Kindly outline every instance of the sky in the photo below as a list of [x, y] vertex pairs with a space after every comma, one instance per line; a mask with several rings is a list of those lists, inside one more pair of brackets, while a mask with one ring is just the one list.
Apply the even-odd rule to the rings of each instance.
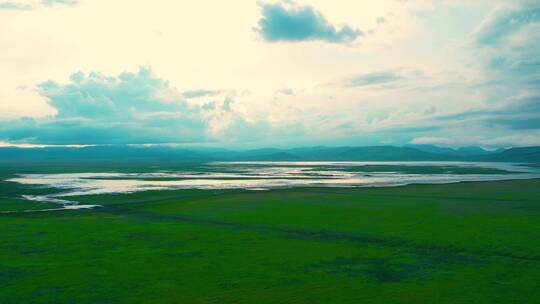
[[345, 1], [338, 0], [232, 1], [199, 0], [195, 1], [159, 0], [147, 1], [113, 0], [0, 0], [0, 146], [17, 145], [26, 147], [51, 145], [160, 144], [227, 147], [232, 148], [293, 147], [319, 145], [342, 146], [430, 144], [449, 147], [476, 146], [491, 148], [540, 145], [540, 0], [507, 1], [413, 0]]

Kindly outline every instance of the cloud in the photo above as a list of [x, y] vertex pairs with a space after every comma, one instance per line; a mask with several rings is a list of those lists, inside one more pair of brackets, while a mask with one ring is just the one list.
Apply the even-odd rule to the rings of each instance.
[[429, 144], [449, 147], [480, 146], [488, 148], [509, 147], [519, 147], [536, 146], [540, 145], [540, 136], [531, 134], [514, 134], [511, 135], [495, 137], [485, 136], [458, 136], [436, 137], [417, 137], [410, 141], [411, 144]]
[[[260, 147], [285, 142], [290, 145], [375, 144], [386, 141], [404, 145], [414, 138], [429, 136], [442, 138], [473, 134], [492, 138], [538, 131], [540, 118], [536, 96], [540, 96], [540, 23], [535, 16], [523, 17], [534, 10], [533, 2], [501, 1], [445, 5], [440, 1], [421, 11], [399, 1], [350, 2], [284, 0], [278, 4], [192, 2], [161, 0], [153, 4], [133, 0], [119, 27], [116, 12], [125, 8], [125, 2], [93, 0], [67, 10], [70, 1], [0, 0], [0, 3], [25, 4], [37, 9], [33, 12], [1, 11], [8, 18], [0, 18], [3, 46], [0, 92], [0, 141], [31, 142], [37, 144], [82, 143], [136, 143], [212, 141], [219, 145], [225, 140], [237, 143], [245, 139]], [[166, 80], [149, 73], [99, 74], [77, 73], [68, 81], [62, 79], [77, 69], [118, 72], [142, 63], [148, 64]], [[139, 20], [150, 8], [155, 12], [149, 18], [152, 29]], [[264, 41], [317, 41], [312, 43], [260, 43]], [[343, 21], [355, 35], [344, 35]], [[515, 26], [500, 27], [514, 19], [519, 19]], [[228, 9], [236, 12], [233, 19], [222, 12]], [[118, 38], [123, 36], [123, 44], [110, 48]], [[360, 42], [359, 47], [337, 47], [342, 43], [351, 45]], [[301, 130], [303, 126], [304, 134], [297, 136], [290, 132]], [[500, 3], [497, 13], [487, 14]], [[209, 11], [209, 4], [219, 8]]]
[[[43, 118], [21, 117], [23, 118], [0, 120], [0, 143], [21, 146], [125, 144], [157, 144], [200, 143], [241, 144], [245, 142], [284, 137], [282, 129], [288, 129], [288, 123], [276, 128], [265, 119], [248, 117], [246, 113], [236, 111], [235, 101], [228, 96], [203, 103], [193, 103], [185, 97], [186, 92], [181, 93], [166, 80], [156, 77], [149, 68], [142, 67], [135, 73], [124, 72], [116, 76], [109, 76], [93, 72], [89, 74], [78, 72], [72, 75], [68, 84], [49, 81], [41, 83], [36, 90], [57, 113]], [[212, 95], [214, 91], [200, 90], [188, 95]], [[296, 126], [296, 131], [302, 129]]]
[[490, 115], [484, 120], [491, 125], [501, 125], [511, 129], [517, 130], [540, 129], [540, 96], [530, 96], [532, 97], [521, 98], [499, 109], [491, 110], [486, 113]]
[[268, 42], [287, 41], [293, 42], [319, 40], [334, 43], [350, 43], [363, 34], [360, 30], [352, 28], [348, 25], [344, 25], [339, 29], [329, 23], [321, 13], [310, 6], [295, 6], [285, 7], [279, 2], [274, 4], [261, 4], [262, 16], [258, 22], [258, 26], [255, 30]]
[[511, 2], [502, 2], [492, 9], [472, 33], [472, 42], [470, 46], [473, 51], [475, 64], [484, 75], [483, 83], [475, 87], [476, 91], [482, 94], [484, 101], [482, 107], [473, 107], [468, 110], [449, 115], [434, 117], [439, 122], [465, 123], [469, 126], [473, 125], [491, 129], [497, 132], [540, 132], [540, 61], [537, 55], [540, 51], [540, 1], [513, 1]]
[[512, 130], [529, 130], [540, 129], [540, 95], [538, 96], [530, 96], [517, 98], [507, 101], [504, 105], [476, 109], [468, 110], [461, 112], [450, 114], [434, 116], [431, 118], [433, 122], [445, 123], [450, 122], [467, 122], [467, 124], [476, 123], [476, 124], [491, 127], [503, 127]]
[[383, 84], [397, 81], [403, 79], [403, 77], [395, 72], [387, 71], [381, 72], [375, 72], [366, 74], [358, 75], [347, 81], [346, 85], [352, 87], [359, 87], [372, 85]]
[[64, 5], [74, 5], [78, 3], [80, 1], [78, 0], [42, 0], [41, 3], [44, 6]]
[[460, 145], [462, 141], [458, 139], [445, 137], [438, 137], [427, 136], [423, 137], [419, 137], [415, 138], [410, 141], [410, 144], [417, 144], [421, 145], [426, 144], [432, 144], [436, 145], [449, 146]]
[[507, 76], [508, 79], [521, 80], [533, 80], [540, 81], [540, 60], [538, 60], [537, 55], [540, 50], [540, 3], [537, 1], [522, 1], [514, 3], [506, 3], [495, 8], [491, 12], [482, 22], [478, 28], [474, 31], [473, 36], [476, 48], [487, 68], [493, 73], [501, 77]]
[[518, 146], [522, 147], [533, 146], [540, 146], [540, 136], [536, 135], [520, 134], [516, 134], [512, 135], [504, 136], [492, 138], [488, 138], [481, 140], [482, 144], [489, 147], [509, 147]]
[[6, 142], [0, 141], [0, 147], [2, 148], [7, 147], [28, 148], [37, 148], [58, 147], [63, 147], [76, 148], [80, 148], [92, 146], [93, 145], [50, 145], [30, 144], [19, 144]]
[[32, 10], [44, 7], [49, 7], [59, 5], [66, 5], [68, 6], [77, 4], [80, 1], [76, 0], [44, 0], [36, 1], [29, 0], [25, 1], [0, 1], [0, 10], [4, 9], [5, 10]]
[[285, 95], [287, 96], [291, 96], [295, 94], [295, 93], [291, 88], [285, 87], [283, 88], [282, 88], [276, 91], [277, 94]]
[[507, 37], [517, 32], [526, 26], [531, 23], [540, 21], [540, 4], [531, 2], [530, 3], [524, 2], [526, 3], [519, 4], [501, 5], [494, 9], [492, 11], [489, 16], [485, 18], [474, 34], [477, 43], [487, 45], [491, 45], [499, 43]]
[[33, 7], [31, 5], [15, 2], [0, 2], [0, 10], [31, 10]]
[[208, 125], [206, 112], [200, 106], [192, 105], [183, 100], [163, 100], [159, 98], [161, 90], [171, 89], [167, 81], [154, 77], [149, 69], [143, 67], [136, 73], [123, 73], [115, 77], [106, 76], [96, 73], [86, 75], [79, 73], [72, 75], [71, 82], [64, 84], [49, 81], [39, 85], [38, 91], [57, 112], [53, 117], [41, 118], [23, 118], [0, 122], [0, 139], [11, 143], [62, 144], [118, 144], [201, 142], [212, 140], [206, 132]]
[[192, 98], [205, 97], [218, 95], [222, 92], [218, 90], [211, 90], [201, 89], [199, 90], [187, 91], [182, 93], [182, 95], [186, 98]]

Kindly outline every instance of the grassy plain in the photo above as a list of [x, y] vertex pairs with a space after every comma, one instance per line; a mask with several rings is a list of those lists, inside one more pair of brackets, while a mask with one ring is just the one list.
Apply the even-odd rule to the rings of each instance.
[[[540, 303], [540, 180], [477, 182], [440, 185], [416, 185], [387, 188], [299, 188], [267, 191], [205, 190], [152, 191], [127, 194], [84, 196], [75, 199], [85, 203], [100, 204], [105, 207], [92, 210], [0, 214], [0, 303], [303, 303]], [[35, 172], [46, 170], [38, 167], [24, 168], [5, 168], [0, 176], [0, 210], [8, 210], [19, 204], [31, 204], [17, 200], [19, 194], [45, 194], [56, 190], [22, 185], [3, 181], [15, 172]]]

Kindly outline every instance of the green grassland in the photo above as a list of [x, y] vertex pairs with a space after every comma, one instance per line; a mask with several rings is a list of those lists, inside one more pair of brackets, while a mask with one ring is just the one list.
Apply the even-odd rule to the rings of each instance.
[[[102, 208], [89, 210], [0, 214], [0, 303], [303, 303], [540, 303], [540, 180], [522, 181], [476, 182], [441, 185], [416, 185], [386, 188], [301, 188], [264, 191], [227, 190], [204, 190], [151, 191], [129, 194], [84, 196], [73, 198], [83, 203], [101, 204]], [[13, 168], [0, 173], [0, 210], [9, 210], [19, 204], [38, 204], [18, 200], [18, 194], [45, 194], [56, 190], [21, 185], [3, 181], [21, 168]], [[28, 168], [23, 172], [34, 172], [46, 169]]]

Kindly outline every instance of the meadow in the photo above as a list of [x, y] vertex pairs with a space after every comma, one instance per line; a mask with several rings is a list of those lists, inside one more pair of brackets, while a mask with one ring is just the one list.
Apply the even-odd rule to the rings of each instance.
[[[143, 191], [135, 193], [88, 195], [73, 198], [82, 203], [103, 205], [97, 209], [0, 214], [0, 303], [367, 303], [539, 303], [540, 296], [540, 180], [518, 180], [371, 188], [338, 188], [306, 187], [253, 191], [239, 189]], [[59, 190], [4, 181], [19, 172], [51, 172], [49, 167], [4, 165], [0, 178], [0, 210], [49, 208], [51, 204], [20, 200], [19, 194], [48, 194]], [[66, 172], [86, 169], [67, 165], [54, 167], [56, 171]], [[140, 172], [144, 168], [127, 166], [123, 170]]]

